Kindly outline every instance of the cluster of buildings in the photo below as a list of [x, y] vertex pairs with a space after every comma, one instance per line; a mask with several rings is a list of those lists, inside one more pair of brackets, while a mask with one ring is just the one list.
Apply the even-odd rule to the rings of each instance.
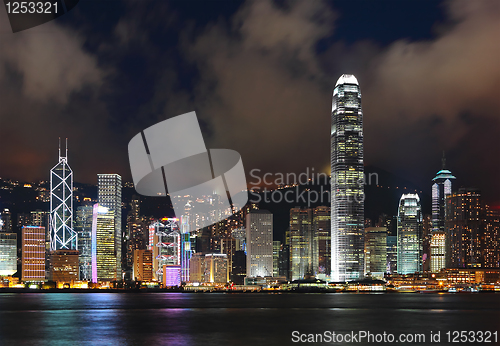
[[445, 162], [443, 157], [443, 166], [432, 182], [432, 217], [423, 217], [418, 194], [402, 194], [397, 213], [397, 234], [388, 234], [384, 222], [377, 227], [366, 227], [366, 221], [364, 217], [363, 164], [363, 115], [361, 105], [361, 92], [356, 78], [352, 75], [341, 75], [333, 91], [331, 141], [331, 280], [337, 282], [363, 279], [368, 273], [372, 276], [403, 275], [412, 275], [424, 272], [438, 273], [449, 268], [471, 269], [484, 268], [500, 268], [500, 213], [496, 210], [491, 209], [483, 202], [479, 191], [472, 189], [463, 189], [453, 190], [452, 183], [455, 178], [450, 171], [445, 168]]
[[[17, 225], [21, 234], [21, 251], [20, 256], [21, 266], [20, 281], [33, 286], [50, 280], [61, 287], [86, 287], [101, 280], [105, 281], [120, 280], [122, 276], [122, 262], [121, 258], [122, 240], [121, 216], [122, 206], [121, 192], [122, 188], [121, 177], [116, 174], [98, 174], [98, 203], [93, 204], [90, 198], [86, 198], [74, 211], [73, 184], [73, 173], [68, 163], [67, 154], [63, 157], [59, 148], [59, 162], [50, 171], [49, 211], [40, 210], [18, 214]], [[17, 258], [17, 233], [13, 233], [12, 216], [8, 209], [4, 209], [1, 215], [0, 240], [0, 275], [9, 278], [9, 285], [16, 284], [17, 280], [11, 276], [18, 271]]]
[[[120, 282], [131, 282], [148, 286], [176, 287], [181, 285], [194, 290], [210, 287], [274, 287], [285, 285], [292, 287], [334, 284], [338, 288], [348, 283], [357, 290], [367, 287], [363, 282], [372, 282], [371, 287], [385, 287], [384, 282], [395, 287], [495, 283], [500, 282], [500, 213], [484, 204], [480, 191], [473, 189], [453, 189], [454, 176], [444, 165], [432, 181], [432, 215], [423, 215], [419, 194], [402, 194], [394, 218], [385, 216], [373, 225], [364, 215], [364, 174], [361, 93], [356, 78], [350, 74], [339, 77], [333, 93], [331, 137], [331, 205], [312, 208], [291, 207], [289, 214], [289, 228], [278, 231], [284, 238], [276, 240], [272, 213], [251, 203], [233, 215], [208, 227], [196, 227], [200, 215], [194, 212], [198, 204], [214, 203], [216, 196], [193, 200], [186, 196], [184, 215], [177, 217], [152, 218], [141, 215], [141, 200], [134, 195], [128, 205], [123, 204], [121, 175], [115, 174], [98, 174], [98, 199], [83, 198], [74, 209], [73, 186], [73, 172], [68, 164], [67, 149], [64, 157], [59, 149], [59, 161], [50, 173], [50, 193], [40, 197], [50, 202], [50, 210], [17, 215], [22, 238], [19, 256], [17, 233], [12, 231], [12, 216], [7, 208], [2, 211], [0, 219], [0, 274], [10, 286], [15, 285], [19, 258], [21, 271], [20, 280], [24, 283], [35, 285], [50, 281], [58, 287], [109, 287]], [[122, 210], [129, 210], [126, 218], [122, 216]]]

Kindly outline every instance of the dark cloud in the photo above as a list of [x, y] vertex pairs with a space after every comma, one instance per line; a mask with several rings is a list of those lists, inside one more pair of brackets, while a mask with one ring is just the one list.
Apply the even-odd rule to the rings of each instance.
[[[473, 177], [490, 177], [483, 187], [490, 200], [500, 191], [500, 186], [492, 172], [499, 172], [500, 148], [492, 137], [478, 141], [482, 128], [468, 124], [461, 115], [465, 112], [482, 124], [489, 124], [488, 132], [499, 132], [500, 48], [498, 37], [500, 30], [500, 15], [497, 2], [453, 2], [448, 4], [449, 20], [435, 39], [415, 42], [400, 40], [383, 49], [372, 42], [366, 41], [347, 46], [340, 41], [321, 54], [315, 53], [315, 43], [332, 33], [336, 16], [322, 2], [292, 2], [287, 9], [279, 8], [270, 1], [248, 2], [236, 16], [231, 29], [220, 23], [209, 28], [188, 47], [190, 55], [198, 64], [203, 76], [196, 94], [205, 118], [213, 127], [212, 144], [219, 146], [235, 148], [242, 153], [248, 169], [254, 167], [275, 171], [300, 170], [307, 166], [326, 168], [329, 161], [329, 105], [334, 84], [340, 73], [356, 73], [362, 87], [365, 128], [365, 159], [367, 163], [381, 166], [406, 176], [426, 188], [439, 167], [442, 149], [449, 152], [449, 164], [456, 175], [470, 178], [462, 180], [464, 184], [475, 184]], [[479, 175], [469, 174], [472, 170], [490, 172]], [[468, 147], [460, 154], [453, 148]], [[321, 20], [317, 21], [317, 12], [322, 14]], [[467, 155], [466, 161], [459, 155]]]
[[[55, 160], [57, 136], [68, 136], [77, 179], [91, 182], [97, 173], [113, 170], [129, 178], [126, 144], [134, 134], [158, 121], [193, 110], [198, 112], [209, 147], [230, 148], [241, 152], [247, 173], [253, 167], [272, 172], [302, 172], [307, 166], [326, 171], [329, 166], [329, 133], [332, 90], [341, 73], [355, 73], [362, 87], [365, 136], [365, 161], [414, 181], [425, 189], [439, 167], [442, 150], [448, 152], [448, 163], [460, 184], [480, 186], [491, 201], [499, 200], [500, 147], [495, 139], [500, 131], [500, 42], [500, 5], [493, 1], [457, 1], [445, 3], [446, 20], [436, 24], [436, 35], [425, 40], [402, 39], [386, 45], [366, 39], [348, 43], [335, 35], [339, 15], [329, 1], [246, 1], [236, 10], [212, 19], [202, 13], [186, 16], [196, 10], [177, 11], [173, 3], [152, 5], [147, 2], [127, 2], [124, 13], [107, 31], [99, 32], [87, 23], [81, 27], [58, 23], [14, 35], [0, 27], [0, 135], [2, 146], [10, 150], [0, 150], [1, 173], [21, 178], [43, 177]], [[359, 23], [360, 37], [369, 37], [369, 27]], [[6, 24], [3, 6], [0, 12], [0, 23]], [[203, 12], [216, 12], [211, 4], [204, 7]]]
[[48, 179], [48, 171], [57, 161], [58, 137], [69, 137], [70, 162], [75, 170], [77, 179], [92, 170], [96, 173], [94, 164], [97, 160], [106, 162], [106, 157], [112, 157], [114, 136], [108, 132], [106, 124], [108, 114], [105, 107], [97, 96], [108, 72], [98, 67], [97, 58], [83, 49], [84, 40], [78, 32], [53, 23], [49, 23], [23, 32], [11, 34], [4, 7], [0, 6], [0, 132], [1, 146], [0, 155], [1, 175], [22, 179]]
[[485, 194], [491, 199], [499, 199], [500, 183], [496, 177], [500, 171], [500, 148], [493, 134], [500, 133], [500, 40], [500, 4], [493, 1], [481, 1], [475, 2], [457, 1], [448, 3], [450, 25], [434, 40], [419, 42], [397, 41], [375, 59], [372, 66], [373, 76], [364, 90], [365, 125], [367, 146], [366, 155], [370, 162], [383, 162], [388, 168], [401, 171], [422, 184], [433, 175], [430, 162], [437, 168], [442, 149], [450, 153], [449, 166], [463, 184], [481, 185]]

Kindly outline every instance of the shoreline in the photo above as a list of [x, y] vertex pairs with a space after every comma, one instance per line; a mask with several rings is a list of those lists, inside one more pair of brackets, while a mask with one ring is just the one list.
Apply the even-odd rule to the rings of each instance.
[[416, 291], [412, 292], [384, 291], [331, 291], [301, 291], [297, 290], [275, 291], [252, 291], [230, 290], [226, 291], [222, 290], [206, 291], [188, 291], [180, 289], [140, 289], [136, 290], [130, 289], [71, 289], [45, 289], [41, 290], [37, 289], [21, 288], [0, 288], [0, 294], [5, 293], [38, 293], [42, 294], [47, 293], [103, 293], [119, 293], [130, 294], [153, 293], [174, 293], [197, 294], [210, 293], [239, 294], [333, 294], [372, 294], [376, 295], [385, 294], [427, 294], [451, 294], [449, 295], [457, 294], [461, 295], [468, 294], [496, 294], [500, 292], [492, 291], [466, 292], [468, 291], [460, 292], [434, 291], [430, 292]]

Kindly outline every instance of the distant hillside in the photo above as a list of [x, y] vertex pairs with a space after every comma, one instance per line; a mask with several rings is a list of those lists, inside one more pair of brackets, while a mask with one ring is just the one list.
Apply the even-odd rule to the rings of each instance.
[[[431, 198], [427, 191], [420, 190], [418, 186], [406, 180], [396, 176], [391, 173], [379, 168], [368, 165], [365, 169], [365, 174], [367, 181], [365, 187], [365, 218], [369, 218], [375, 222], [382, 213], [391, 216], [397, 215], [398, 204], [402, 194], [407, 193], [418, 193], [420, 197], [423, 211], [424, 214], [431, 214]], [[285, 231], [289, 225], [289, 210], [295, 206], [306, 207], [314, 207], [322, 205], [330, 206], [330, 203], [325, 192], [323, 201], [309, 204], [296, 196], [306, 190], [309, 189], [318, 193], [329, 191], [330, 185], [327, 184], [315, 185], [309, 185], [311, 184], [280, 190], [281, 194], [290, 191], [287, 196], [295, 202], [289, 203], [284, 200], [278, 203], [273, 202], [279, 200], [278, 193], [275, 193], [273, 201], [273, 193], [259, 193], [261, 200], [259, 204], [260, 208], [268, 210], [274, 214], [274, 236], [275, 240], [282, 240]], [[253, 200], [259, 199], [254, 195]], [[307, 190], [303, 196], [307, 197]], [[316, 196], [311, 191], [311, 196]]]

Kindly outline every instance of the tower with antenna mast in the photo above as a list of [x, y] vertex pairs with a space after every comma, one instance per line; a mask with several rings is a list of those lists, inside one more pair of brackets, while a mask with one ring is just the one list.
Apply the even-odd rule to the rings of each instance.
[[77, 233], [73, 228], [73, 173], [68, 163], [68, 142], [67, 137], [65, 143], [65, 156], [61, 156], [61, 140], [59, 137], [59, 162], [50, 170], [50, 251], [63, 250], [77, 250]]
[[446, 160], [445, 153], [443, 150], [443, 155], [441, 161], [442, 165], [441, 169], [432, 180], [432, 231], [431, 242], [430, 265], [431, 272], [437, 272], [446, 267], [449, 255], [448, 251], [450, 238], [445, 229], [445, 209], [446, 197], [452, 194], [452, 181], [457, 178], [446, 168]]

